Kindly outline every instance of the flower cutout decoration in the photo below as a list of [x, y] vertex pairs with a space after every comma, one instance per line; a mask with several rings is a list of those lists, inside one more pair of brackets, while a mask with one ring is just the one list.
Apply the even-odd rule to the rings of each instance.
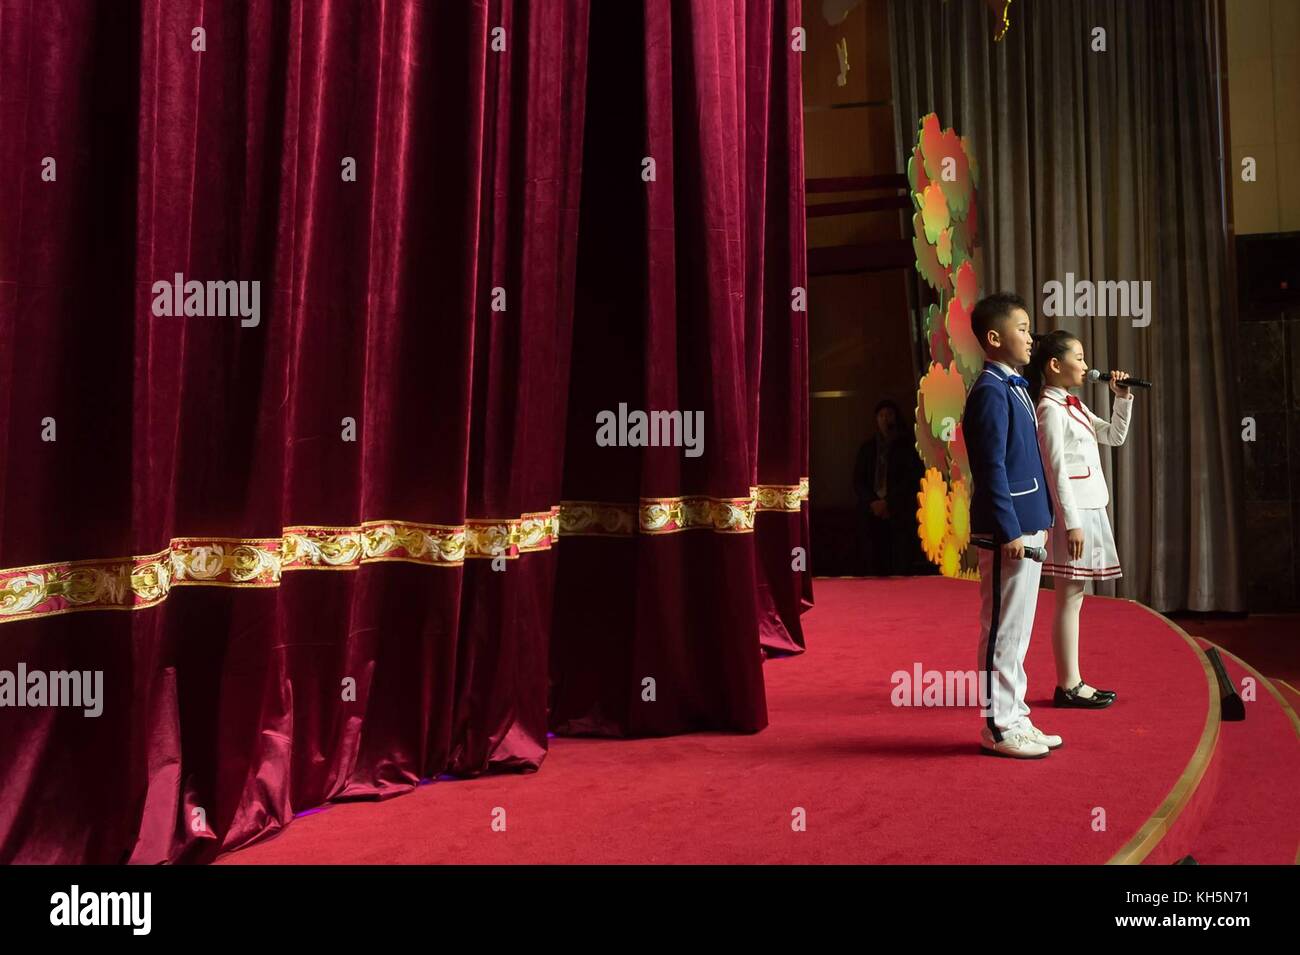
[[937, 184], [932, 183], [926, 187], [921, 196], [921, 213], [926, 241], [932, 245], [937, 244], [940, 237], [949, 227], [951, 222], [947, 202], [942, 188]]
[[951, 250], [949, 269], [954, 279], [957, 271], [963, 263], [970, 261], [971, 257], [970, 251], [966, 246], [966, 235], [963, 223], [954, 221], [949, 230]]
[[952, 538], [948, 537], [943, 542], [938, 563], [942, 574], [947, 577], [956, 577], [961, 569], [961, 553], [956, 546]]
[[917, 495], [918, 505], [918, 533], [922, 547], [928, 559], [937, 564], [941, 558], [944, 541], [948, 535], [948, 499], [945, 481], [938, 469], [929, 468], [921, 479], [920, 490]]
[[[977, 168], [970, 140], [942, 127], [936, 113], [921, 117], [906, 171], [914, 207], [912, 240], [917, 269], [938, 300], [924, 311], [923, 332], [929, 352], [929, 364], [917, 387], [916, 448], [928, 470], [922, 486], [919, 532], [928, 558], [950, 576], [968, 576], [970, 539], [969, 520], [971, 488], [969, 458], [961, 426], [966, 391], [981, 371], [985, 357], [971, 326], [971, 313], [979, 295], [982, 255], [979, 248], [976, 191]], [[927, 497], [940, 485], [952, 488], [943, 501], [945, 520], [941, 529], [938, 502]]]
[[971, 310], [963, 304], [960, 296], [954, 296], [948, 303], [945, 325], [950, 352], [967, 388], [971, 386], [983, 368], [984, 354], [975, 336], [971, 322]]
[[936, 246], [936, 256], [943, 267], [950, 268], [953, 264], [954, 248], [953, 243], [954, 233], [951, 227], [940, 233]]
[[914, 232], [913, 247], [916, 257], [916, 268], [929, 285], [942, 295], [950, 293], [951, 289], [949, 271], [940, 263], [935, 245], [927, 241], [922, 213], [918, 212], [913, 217]]
[[927, 309], [925, 320], [925, 331], [929, 344], [932, 360], [941, 365], [945, 366], [954, 360], [952, 354], [949, 349], [948, 334], [944, 324], [943, 315], [936, 304], [931, 304]]
[[933, 362], [920, 384], [920, 390], [925, 399], [926, 422], [930, 427], [931, 434], [945, 443], [950, 440], [964, 410], [966, 387], [954, 361], [945, 367]]
[[923, 194], [925, 188], [929, 186], [930, 181], [924, 170], [924, 159], [919, 145], [914, 147], [912, 155], [908, 160], [907, 171], [910, 187], [914, 197]]
[[930, 113], [921, 118], [917, 147], [923, 159], [925, 175], [932, 181], [938, 179], [940, 174], [939, 159], [942, 155], [944, 137], [940, 122], [936, 113]]
[[917, 452], [926, 466], [941, 472], [947, 468], [947, 449], [943, 441], [932, 433], [928, 418], [924, 392], [918, 392], [918, 403], [915, 413], [915, 431]]
[[929, 181], [939, 185], [955, 218], [963, 219], [972, 194], [973, 178], [967, 150], [968, 142], [957, 135], [953, 129], [941, 130], [937, 114], [931, 113], [922, 119], [919, 145], [924, 162], [924, 172]]
[[972, 309], [978, 297], [978, 287], [975, 270], [971, 263], [966, 261], [963, 266], [955, 270], [954, 286], [956, 297], [968, 311]]

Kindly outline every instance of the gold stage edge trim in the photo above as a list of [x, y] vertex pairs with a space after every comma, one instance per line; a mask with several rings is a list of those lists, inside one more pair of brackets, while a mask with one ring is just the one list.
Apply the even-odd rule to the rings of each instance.
[[1187, 765], [1169, 793], [1135, 835], [1108, 860], [1107, 865], [1126, 865], [1139, 864], [1153, 851], [1188, 805], [1204, 777], [1216, 747], [1221, 724], [1221, 718], [1217, 679], [1208, 658], [1194, 638], [1173, 621], [1149, 607], [1133, 599], [1101, 597], [1104, 599], [1121, 599], [1149, 613], [1176, 632], [1196, 654], [1206, 680], [1207, 714], [1200, 739]]

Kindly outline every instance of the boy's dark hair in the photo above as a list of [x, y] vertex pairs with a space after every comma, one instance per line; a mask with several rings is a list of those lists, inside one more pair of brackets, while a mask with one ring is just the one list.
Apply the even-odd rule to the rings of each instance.
[[986, 296], [977, 302], [972, 312], [971, 319], [972, 329], [982, 349], [987, 349], [987, 333], [996, 328], [1018, 308], [1028, 312], [1028, 307], [1021, 297], [1011, 292], [997, 292]]
[[1035, 335], [1030, 360], [1025, 370], [1025, 375], [1030, 384], [1030, 392], [1036, 402], [1040, 398], [1045, 387], [1045, 369], [1052, 359], [1062, 359], [1075, 343], [1080, 343], [1079, 337], [1073, 333], [1062, 329], [1058, 329], [1045, 334]]
[[901, 423], [902, 415], [901, 410], [896, 402], [889, 398], [884, 398], [877, 402], [872, 416], [878, 415], [882, 409], [887, 408], [892, 409], [896, 417]]

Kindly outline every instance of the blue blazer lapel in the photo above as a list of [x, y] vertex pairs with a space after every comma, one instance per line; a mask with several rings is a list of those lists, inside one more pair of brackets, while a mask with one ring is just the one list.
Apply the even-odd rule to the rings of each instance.
[[[990, 373], [1003, 383], [1009, 392], [1008, 397], [1014, 407], [1018, 408], [1022, 411], [1027, 412], [1036, 430], [1036, 414], [1027, 393], [1020, 389], [1011, 387], [1008, 381], [1008, 376], [994, 363], [986, 361], [983, 369]], [[1017, 425], [1014, 423], [1019, 420], [1018, 416], [1013, 418], [1013, 427]]]

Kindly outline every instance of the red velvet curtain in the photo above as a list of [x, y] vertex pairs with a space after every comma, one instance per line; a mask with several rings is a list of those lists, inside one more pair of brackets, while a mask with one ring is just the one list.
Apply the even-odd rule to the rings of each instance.
[[[0, 707], [0, 861], [198, 861], [246, 843], [333, 799], [387, 797], [439, 776], [539, 768], [548, 730], [623, 734], [759, 728], [766, 722], [759, 654], [800, 650], [799, 612], [811, 593], [794, 551], [806, 545], [806, 313], [791, 310], [791, 288], [805, 284], [796, 0], [766, 3], [404, 2], [398, 0], [94, 3], [78, 0], [4, 0], [0, 23], [0, 339], [0, 704], [5, 673], [102, 672], [101, 716], [68, 705]], [[595, 413], [628, 408], [704, 411], [704, 451], [597, 446]], [[156, 314], [170, 282], [236, 282], [260, 308], [246, 317]], [[657, 180], [642, 181], [643, 157], [657, 158]]]
[[[798, 653], [804, 645], [798, 614], [811, 595], [809, 574], [792, 571], [807, 540], [807, 457], [806, 312], [794, 310], [793, 290], [806, 286], [800, 61], [792, 46], [799, 4], [709, 0], [593, 5], [573, 358], [564, 494], [568, 501], [640, 501], [639, 515], [629, 513], [621, 526], [642, 533], [565, 539], [552, 641], [555, 725], [563, 732], [620, 735], [667, 734], [708, 727], [752, 731], [767, 725], [759, 644], [770, 653]], [[678, 448], [605, 448], [591, 441], [596, 414], [622, 403], [630, 409], [700, 409], [706, 423], [703, 454], [689, 458]], [[654, 181], [642, 181], [645, 160], [654, 160]], [[596, 506], [591, 521], [617, 518]]]

